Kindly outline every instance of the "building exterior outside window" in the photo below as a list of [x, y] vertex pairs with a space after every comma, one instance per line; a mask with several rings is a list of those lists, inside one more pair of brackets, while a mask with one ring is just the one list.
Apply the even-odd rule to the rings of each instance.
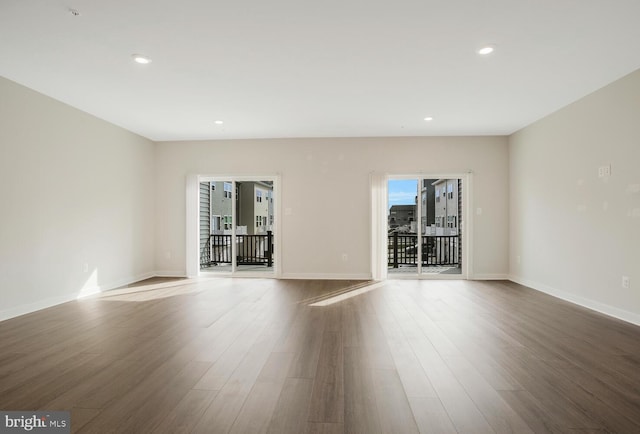
[[435, 210], [435, 225], [438, 229], [439, 235], [458, 235], [458, 215], [459, 211], [458, 188], [458, 179], [439, 179], [432, 184], [435, 188], [436, 199]]

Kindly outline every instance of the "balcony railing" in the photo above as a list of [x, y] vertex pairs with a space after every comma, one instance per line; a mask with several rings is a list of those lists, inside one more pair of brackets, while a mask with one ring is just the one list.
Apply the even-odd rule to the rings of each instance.
[[[422, 255], [421, 264], [423, 267], [434, 266], [455, 266], [459, 265], [460, 249], [460, 235], [422, 235]], [[388, 236], [388, 267], [393, 268], [398, 268], [401, 266], [417, 266], [418, 262], [418, 235], [414, 234], [403, 234], [393, 233]]]
[[[237, 252], [236, 265], [263, 265], [267, 267], [273, 267], [273, 235], [272, 231], [268, 231], [264, 235], [236, 235]], [[220, 264], [232, 264], [232, 235], [228, 234], [212, 234], [201, 251], [200, 258], [200, 267], [203, 268]]]

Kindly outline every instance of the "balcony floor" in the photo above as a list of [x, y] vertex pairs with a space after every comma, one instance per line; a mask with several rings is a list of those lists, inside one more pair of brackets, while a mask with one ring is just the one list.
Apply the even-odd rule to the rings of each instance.
[[[274, 267], [269, 267], [262, 265], [240, 265], [236, 267], [236, 272], [251, 272], [270, 273], [274, 273]], [[232, 268], [230, 264], [218, 264], [218, 265], [206, 267], [200, 269], [201, 273], [231, 273]]]
[[[461, 268], [456, 266], [435, 266], [425, 267], [423, 266], [422, 270], [422, 274], [461, 274]], [[396, 274], [417, 274], [417, 266], [399, 266], [399, 268], [395, 268], [389, 267], [387, 272], [391, 275]]]

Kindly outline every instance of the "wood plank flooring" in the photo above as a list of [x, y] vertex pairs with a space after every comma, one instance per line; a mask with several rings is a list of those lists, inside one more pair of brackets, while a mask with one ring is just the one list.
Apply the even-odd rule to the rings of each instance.
[[371, 284], [343, 281], [289, 281], [217, 278], [181, 281], [155, 280], [0, 322], [0, 410], [69, 410], [72, 414], [72, 432], [89, 433], [497, 433], [521, 433], [640, 432], [640, 328], [602, 315], [510, 282], [434, 281], [402, 280]]

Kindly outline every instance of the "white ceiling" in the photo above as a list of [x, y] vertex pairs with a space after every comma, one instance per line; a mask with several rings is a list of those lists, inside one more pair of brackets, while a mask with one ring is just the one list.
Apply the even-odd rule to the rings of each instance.
[[[241, 138], [466, 135], [509, 134], [640, 67], [640, 0], [374, 0], [127, 0], [0, 0], [0, 75], [154, 140]], [[131, 54], [141, 52], [154, 60], [147, 66], [133, 63]], [[496, 52], [484, 58], [474, 52], [484, 44], [495, 44]], [[79, 10], [80, 16], [69, 14], [69, 7]], [[433, 122], [424, 122], [424, 116], [434, 116]]]

